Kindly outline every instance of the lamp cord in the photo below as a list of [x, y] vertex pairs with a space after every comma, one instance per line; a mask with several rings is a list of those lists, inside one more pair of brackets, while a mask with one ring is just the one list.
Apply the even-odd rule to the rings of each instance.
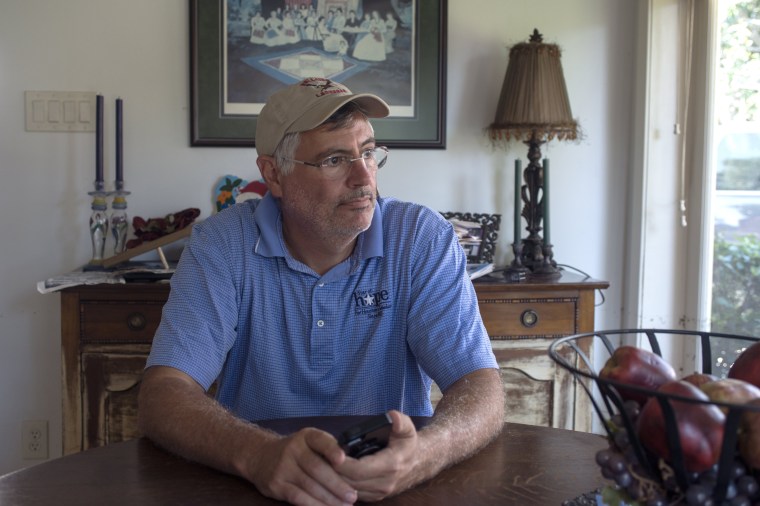
[[[590, 279], [592, 276], [576, 267], [565, 264], [557, 264], [557, 268], [567, 268], [577, 272], [585, 276], [585, 279]], [[595, 308], [600, 306], [603, 305], [606, 300], [604, 293], [600, 288], [596, 290], [599, 294], [602, 300], [597, 304], [595, 304]]]
[[[564, 268], [570, 269], [586, 277], [584, 279], [590, 279], [591, 275], [587, 273], [576, 267], [565, 264], [559, 264], [559, 262], [556, 266], [561, 269]], [[597, 304], [596, 302], [594, 307], [598, 307], [604, 304], [606, 300], [604, 293], [601, 288], [596, 290], [599, 294], [602, 300]], [[506, 267], [500, 267], [495, 269], [489, 274], [493, 275], [504, 271]]]
[[694, 4], [694, 0], [685, 0], [686, 7], [685, 21], [681, 31], [684, 35], [683, 47], [685, 54], [684, 63], [682, 71], [683, 89], [683, 94], [678, 96], [683, 98], [676, 102], [676, 115], [677, 120], [682, 111], [683, 120], [682, 123], [676, 122], [674, 126], [674, 135], [681, 135], [680, 142], [680, 199], [679, 204], [681, 216], [681, 227], [687, 227], [686, 206], [686, 145], [687, 141], [686, 137], [688, 130], [688, 120], [691, 80], [691, 69], [693, 46]]

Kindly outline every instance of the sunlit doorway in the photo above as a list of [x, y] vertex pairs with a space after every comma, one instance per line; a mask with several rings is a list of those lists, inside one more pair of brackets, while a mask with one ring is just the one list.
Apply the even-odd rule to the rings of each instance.
[[[710, 323], [711, 331], [760, 337], [760, 0], [720, 0], [718, 9], [719, 45], [714, 87], [715, 92], [712, 113], [714, 183], [712, 189], [712, 293], [710, 299]], [[714, 369], [718, 375], [725, 376], [734, 358], [747, 342], [720, 340], [713, 343]]]

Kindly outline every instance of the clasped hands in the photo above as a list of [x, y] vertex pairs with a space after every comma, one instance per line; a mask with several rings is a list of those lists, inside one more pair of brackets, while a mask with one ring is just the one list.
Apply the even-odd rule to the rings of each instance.
[[389, 411], [393, 426], [388, 446], [379, 452], [357, 459], [346, 456], [335, 438], [327, 432], [313, 428], [303, 429], [289, 436], [267, 441], [258, 453], [249, 457], [244, 474], [264, 495], [298, 505], [336, 505], [354, 504], [357, 500], [376, 501], [403, 491], [419, 481], [415, 472], [420, 454], [418, 435], [411, 418], [397, 411]]

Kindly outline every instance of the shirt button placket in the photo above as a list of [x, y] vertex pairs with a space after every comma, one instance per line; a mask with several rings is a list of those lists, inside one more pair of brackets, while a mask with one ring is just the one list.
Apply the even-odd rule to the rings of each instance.
[[331, 365], [333, 357], [333, 344], [330, 339], [330, 332], [326, 324], [324, 317], [324, 309], [327, 305], [326, 297], [329, 297], [329, 290], [326, 290], [326, 284], [323, 282], [318, 282], [313, 292], [312, 313], [314, 315], [316, 327], [313, 332], [313, 337], [311, 341], [311, 356], [313, 363], [318, 364]]

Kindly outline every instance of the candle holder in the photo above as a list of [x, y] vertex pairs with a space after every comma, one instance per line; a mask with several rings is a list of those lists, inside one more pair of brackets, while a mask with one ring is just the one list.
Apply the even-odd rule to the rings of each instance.
[[558, 267], [556, 262], [553, 259], [553, 245], [545, 242], [542, 244], [541, 263], [535, 266], [531, 276], [532, 278], [537, 279], [546, 280], [555, 279], [561, 276], [561, 271]]
[[112, 209], [109, 226], [114, 240], [114, 254], [122, 253], [126, 248], [126, 242], [128, 231], [128, 223], [127, 204], [126, 197], [131, 193], [124, 190], [124, 181], [116, 181], [115, 186], [116, 190], [111, 194], [114, 196], [112, 204]]
[[504, 269], [504, 275], [507, 281], [512, 282], [521, 282], [526, 280], [530, 270], [521, 263], [523, 245], [521, 241], [516, 242], [512, 243], [512, 247], [514, 255], [514, 258], [510, 265]]
[[108, 229], [107, 202], [108, 193], [103, 190], [103, 181], [96, 181], [94, 185], [96, 190], [88, 193], [92, 197], [91, 208], [92, 212], [89, 221], [89, 228], [92, 246], [92, 258], [90, 261], [90, 266], [99, 266], [103, 260]]

